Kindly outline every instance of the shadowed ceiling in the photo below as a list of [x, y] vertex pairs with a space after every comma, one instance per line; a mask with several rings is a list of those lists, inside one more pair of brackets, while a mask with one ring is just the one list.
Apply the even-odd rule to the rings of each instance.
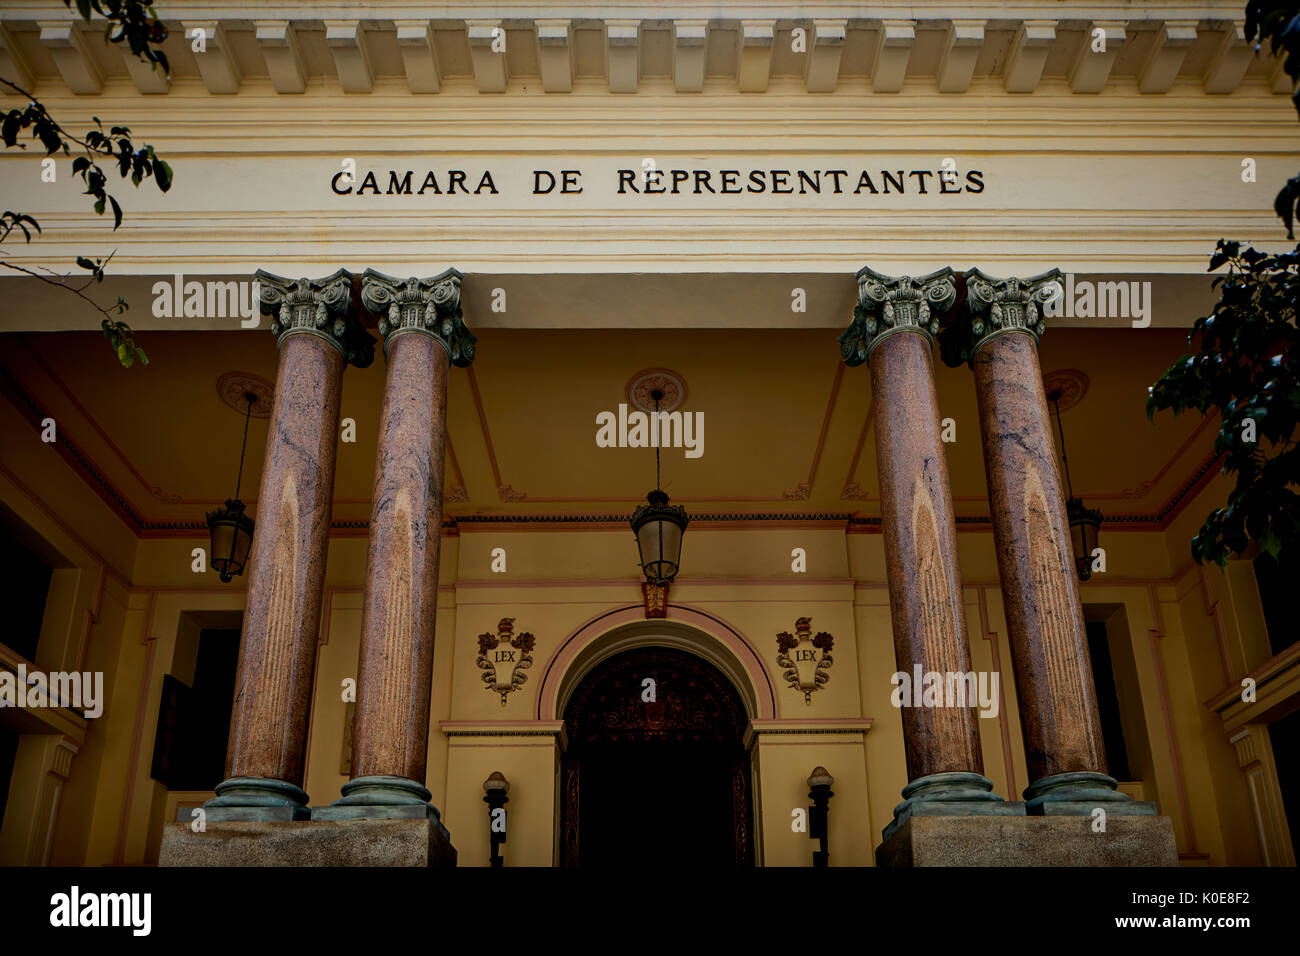
[[[596, 415], [627, 401], [628, 382], [640, 370], [665, 367], [681, 375], [687, 389], [683, 410], [704, 413], [704, 455], [690, 460], [677, 447], [662, 451], [663, 488], [692, 512], [879, 515], [875, 438], [870, 426], [870, 372], [842, 366], [831, 330], [484, 330], [472, 369], [452, 369], [449, 395], [445, 514], [609, 515], [629, 513], [655, 481], [653, 449], [596, 447]], [[97, 332], [0, 335], [0, 376], [9, 381], [6, 394], [28, 416], [54, 416], [62, 439], [78, 452], [83, 477], [103, 495], [105, 483], [121, 496], [123, 521], [144, 535], [202, 530], [203, 513], [233, 493], [244, 417], [217, 392], [220, 377], [234, 371], [274, 381], [278, 354], [272, 336], [230, 332], [150, 332], [140, 335], [151, 364], [124, 371]], [[1081, 399], [1062, 414], [1076, 495], [1132, 527], [1158, 527], [1187, 497], [1182, 494], [1207, 469], [1214, 431], [1195, 415], [1146, 421], [1146, 388], [1185, 347], [1184, 332], [1149, 328], [1134, 349], [1113, 329], [1050, 329], [1039, 346], [1043, 372], [1089, 383]], [[356, 442], [339, 444], [334, 513], [336, 528], [368, 520], [384, 374], [382, 356], [370, 368], [345, 371], [341, 415], [356, 421]], [[968, 369], [940, 366], [935, 370], [941, 413], [956, 420], [956, 441], [946, 448], [958, 516], [987, 516], [988, 508], [973, 377]], [[268, 421], [254, 417], [242, 492], [254, 515]]]

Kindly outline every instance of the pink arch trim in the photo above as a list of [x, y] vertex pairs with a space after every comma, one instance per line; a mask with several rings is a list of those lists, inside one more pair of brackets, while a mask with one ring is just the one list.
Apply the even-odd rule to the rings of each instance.
[[[562, 719], [556, 712], [559, 694], [564, 678], [577, 656], [599, 638], [624, 625], [646, 621], [643, 605], [637, 604], [602, 612], [586, 621], [563, 641], [547, 663], [538, 699], [537, 719], [550, 721]], [[736, 628], [715, 615], [692, 607], [669, 603], [667, 617], [662, 620], [688, 626], [707, 634], [728, 650], [747, 675], [751, 684], [758, 713], [752, 716], [756, 719], [774, 719], [776, 715], [775, 693], [766, 669], [757, 654]]]

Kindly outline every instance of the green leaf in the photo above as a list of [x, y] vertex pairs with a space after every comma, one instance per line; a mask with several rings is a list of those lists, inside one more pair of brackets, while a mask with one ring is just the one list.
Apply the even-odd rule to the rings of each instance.
[[169, 190], [171, 186], [173, 177], [171, 167], [164, 161], [155, 157], [152, 161], [152, 169], [155, 178], [161, 191], [165, 192]]
[[109, 201], [112, 207], [114, 218], [114, 231], [119, 227], [122, 220], [122, 211], [120, 205], [114, 197], [109, 196]]
[[1263, 552], [1275, 559], [1277, 558], [1281, 547], [1281, 540], [1273, 529], [1270, 525], [1258, 539], [1259, 546]]

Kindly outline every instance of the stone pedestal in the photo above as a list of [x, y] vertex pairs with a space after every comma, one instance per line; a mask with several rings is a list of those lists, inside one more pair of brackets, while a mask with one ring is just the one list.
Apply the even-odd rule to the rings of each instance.
[[158, 865], [166, 867], [183, 866], [218, 867], [270, 866], [281, 867], [322, 866], [448, 867], [456, 865], [456, 853], [446, 829], [436, 820], [422, 817], [415, 819], [359, 819], [343, 821], [240, 821], [209, 823], [205, 832], [194, 833], [188, 823], [170, 823], [164, 829]]
[[1104, 832], [1094, 832], [1092, 816], [911, 816], [875, 849], [878, 867], [981, 866], [1179, 866], [1171, 819], [1160, 816], [1119, 816], [1107, 818]]

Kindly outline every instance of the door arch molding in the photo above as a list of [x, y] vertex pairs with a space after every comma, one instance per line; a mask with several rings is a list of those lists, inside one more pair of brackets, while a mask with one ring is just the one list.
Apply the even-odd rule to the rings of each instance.
[[584, 677], [603, 660], [624, 651], [642, 647], [668, 647], [686, 651], [711, 663], [727, 677], [740, 696], [750, 720], [776, 718], [776, 697], [770, 676], [751, 644], [733, 627], [710, 613], [681, 605], [669, 605], [669, 617], [645, 620], [643, 606], [638, 604], [603, 612], [584, 623], [563, 641], [547, 663], [538, 697], [537, 719], [547, 721], [562, 720], [569, 699]]

